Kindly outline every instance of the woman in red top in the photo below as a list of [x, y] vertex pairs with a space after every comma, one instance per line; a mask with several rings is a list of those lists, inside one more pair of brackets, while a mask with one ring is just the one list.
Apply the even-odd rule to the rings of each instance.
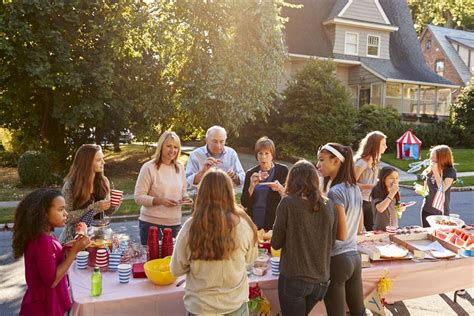
[[89, 243], [89, 239], [81, 234], [72, 244], [72, 248], [67, 257], [64, 257], [62, 246], [52, 233], [54, 227], [64, 226], [67, 216], [65, 201], [60, 192], [52, 189], [37, 189], [28, 195], [21, 201], [16, 210], [13, 231], [13, 240], [12, 244], [14, 256], [17, 259], [24, 255], [25, 269], [25, 274], [27, 289], [21, 305], [20, 315], [39, 315], [63, 316], [70, 308], [72, 303], [67, 287], [66, 273], [74, 260], [77, 253], [86, 247]]

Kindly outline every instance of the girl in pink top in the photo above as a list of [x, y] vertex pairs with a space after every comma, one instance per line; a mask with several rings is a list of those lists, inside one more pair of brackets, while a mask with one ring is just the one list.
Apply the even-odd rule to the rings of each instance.
[[89, 243], [89, 238], [80, 234], [72, 244], [72, 248], [67, 257], [65, 257], [61, 244], [52, 234], [54, 227], [64, 226], [67, 216], [65, 201], [60, 192], [52, 189], [37, 189], [28, 195], [21, 201], [16, 210], [13, 231], [13, 240], [12, 245], [14, 256], [17, 259], [24, 255], [25, 269], [25, 274], [27, 289], [21, 305], [20, 315], [59, 315], [63, 316], [70, 308], [72, 304], [67, 285], [66, 274], [77, 253], [86, 247]]

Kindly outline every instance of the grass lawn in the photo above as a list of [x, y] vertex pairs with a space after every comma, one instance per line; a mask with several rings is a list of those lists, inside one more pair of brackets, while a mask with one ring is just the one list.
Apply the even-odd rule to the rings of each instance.
[[[459, 172], [465, 172], [474, 171], [474, 149], [458, 149], [454, 148], [453, 151], [454, 161], [458, 164], [454, 166], [458, 173]], [[382, 156], [382, 161], [383, 161], [405, 171], [409, 169], [409, 164], [416, 161], [410, 160], [400, 160], [396, 158], [396, 153], [387, 153]], [[422, 150], [421, 157], [425, 159], [429, 158], [429, 150]]]
[[[471, 177], [464, 177], [457, 179], [459, 180], [455, 182], [453, 186], [455, 187], [474, 186], [474, 176], [469, 176]], [[401, 181], [400, 184], [409, 185], [411, 185], [415, 182], [413, 181]], [[423, 183], [420, 181], [416, 181], [421, 184]]]

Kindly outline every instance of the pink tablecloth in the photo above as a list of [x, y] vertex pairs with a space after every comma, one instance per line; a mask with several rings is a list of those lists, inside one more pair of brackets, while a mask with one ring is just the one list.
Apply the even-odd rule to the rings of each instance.
[[[156, 286], [146, 279], [131, 279], [130, 284], [119, 284], [117, 272], [109, 272], [103, 273], [103, 295], [95, 298], [90, 296], [90, 280], [91, 272], [87, 270], [77, 270], [74, 265], [69, 272], [69, 277], [71, 284], [74, 303], [72, 310], [72, 315], [102, 316], [135, 315], [139, 316], [152, 315], [184, 315], [185, 311], [182, 299], [184, 292], [183, 285]], [[474, 287], [474, 257], [455, 260], [444, 260], [433, 262], [390, 261], [376, 263], [372, 267], [363, 269], [363, 278], [364, 294], [370, 293], [375, 287], [378, 281], [387, 271], [389, 276], [393, 281], [393, 286], [391, 290], [386, 296], [387, 300], [392, 302], [452, 291], [459, 289]], [[251, 283], [258, 282], [271, 302], [273, 312], [279, 312], [277, 285], [277, 278], [269, 273], [262, 277], [249, 279]], [[313, 309], [312, 315], [324, 314], [324, 304], [320, 303]]]

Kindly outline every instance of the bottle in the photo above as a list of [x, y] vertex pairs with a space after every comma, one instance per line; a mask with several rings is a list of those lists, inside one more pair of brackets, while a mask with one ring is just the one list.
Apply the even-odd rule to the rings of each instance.
[[91, 296], [97, 297], [95, 296], [100, 296], [102, 292], [102, 276], [99, 267], [95, 266], [97, 267], [94, 267], [94, 272], [92, 273], [91, 282]]

